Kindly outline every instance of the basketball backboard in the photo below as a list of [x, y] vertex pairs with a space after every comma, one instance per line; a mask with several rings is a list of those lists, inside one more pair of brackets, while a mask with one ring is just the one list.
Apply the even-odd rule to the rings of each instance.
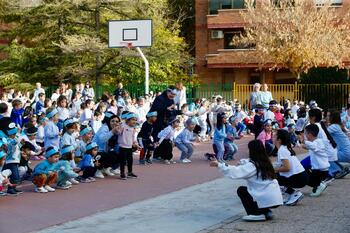
[[152, 20], [113, 20], [109, 22], [109, 48], [117, 48], [126, 47], [126, 45], [132, 45], [132, 47], [152, 47]]

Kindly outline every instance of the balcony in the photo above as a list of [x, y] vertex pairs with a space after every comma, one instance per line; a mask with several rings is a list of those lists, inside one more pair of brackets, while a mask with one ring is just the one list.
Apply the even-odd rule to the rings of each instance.
[[254, 68], [258, 67], [258, 63], [259, 63], [258, 59], [256, 57], [256, 53], [255, 49], [219, 49], [217, 54], [208, 54], [206, 57], [207, 63], [207, 67], [210, 68]]

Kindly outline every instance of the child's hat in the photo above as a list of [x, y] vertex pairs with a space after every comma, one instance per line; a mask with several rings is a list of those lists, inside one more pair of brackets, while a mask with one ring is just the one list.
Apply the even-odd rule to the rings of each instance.
[[129, 113], [125, 116], [126, 121], [127, 120], [132, 119], [132, 118], [136, 118], [137, 120], [138, 116], [138, 115], [134, 113], [131, 112]]
[[36, 135], [38, 130], [37, 127], [33, 126], [32, 127], [26, 128], [24, 131], [27, 136], [31, 136]]
[[61, 149], [61, 154], [63, 155], [68, 153], [72, 151], [74, 151], [74, 147], [71, 145], [64, 147]]
[[98, 145], [94, 142], [90, 142], [92, 143], [87, 144], [86, 149], [86, 151], [88, 151], [98, 147]]
[[272, 125], [272, 120], [270, 119], [268, 119], [264, 121], [264, 126], [267, 125]]
[[53, 147], [51, 148], [47, 150], [46, 149], [45, 157], [48, 158], [52, 157], [54, 155], [59, 154], [59, 152], [57, 148]]
[[105, 117], [110, 119], [111, 118], [115, 115], [115, 114], [109, 111], [104, 113]]
[[196, 125], [197, 123], [194, 118], [190, 117], [192, 118], [188, 118], [186, 121], [186, 124], [187, 126], [192, 125]]
[[174, 118], [173, 120], [169, 122], [170, 125], [174, 124], [176, 122], [180, 123], [180, 120], [178, 118]]
[[7, 133], [9, 136], [12, 135], [16, 134], [18, 132], [18, 128], [17, 128], [15, 123], [10, 123], [8, 126]]
[[83, 136], [90, 132], [92, 132], [92, 128], [88, 126], [87, 127], [81, 130], [80, 132], [80, 136]]
[[66, 127], [75, 123], [77, 122], [70, 118], [68, 119], [66, 119], [63, 123], [64, 127]]
[[157, 116], [157, 111], [153, 111], [155, 112], [148, 112], [146, 116], [147, 117], [152, 117]]
[[44, 117], [40, 119], [39, 123], [41, 124], [45, 122], [46, 121], [48, 121], [48, 118], [46, 117]]
[[47, 118], [49, 118], [49, 119], [53, 117], [57, 114], [58, 114], [58, 110], [55, 108], [54, 108], [51, 110], [53, 111], [47, 112], [47, 116], [46, 114]]

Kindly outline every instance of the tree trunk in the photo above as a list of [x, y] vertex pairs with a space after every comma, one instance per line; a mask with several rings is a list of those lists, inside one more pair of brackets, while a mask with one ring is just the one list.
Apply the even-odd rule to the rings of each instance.
[[[100, 84], [100, 80], [101, 74], [100, 70], [101, 64], [101, 56], [99, 52], [97, 52], [96, 55], [96, 61], [95, 72], [96, 90], [96, 97], [100, 97], [100, 89], [99, 91]], [[100, 35], [100, 9], [98, 5], [95, 10], [95, 19], [96, 33], [99, 41], [101, 40]]]

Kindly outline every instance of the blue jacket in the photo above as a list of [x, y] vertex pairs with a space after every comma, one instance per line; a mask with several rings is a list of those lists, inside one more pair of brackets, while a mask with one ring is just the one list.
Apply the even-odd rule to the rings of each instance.
[[56, 147], [54, 148], [59, 148], [59, 143], [60, 139], [59, 134], [59, 130], [56, 124], [55, 124], [51, 121], [50, 120], [44, 128], [44, 141], [45, 149], [46, 149], [51, 146]]
[[81, 169], [84, 169], [88, 167], [94, 167], [94, 159], [90, 154], [86, 154], [82, 157], [84, 158], [78, 163], [78, 167]]
[[58, 164], [56, 163], [49, 163], [48, 160], [44, 160], [35, 167], [33, 172], [33, 176], [38, 175], [44, 174], [47, 175], [50, 173], [48, 172], [54, 172], [58, 170], [56, 165]]
[[98, 146], [98, 150], [101, 152], [108, 152], [109, 150], [108, 142], [110, 138], [114, 135], [109, 129], [107, 125], [108, 124], [103, 124], [102, 126], [94, 136], [92, 141], [95, 142]]
[[17, 109], [13, 108], [11, 114], [11, 118], [12, 122], [13, 122], [17, 125], [21, 127], [23, 126], [23, 116], [24, 110], [23, 108]]

